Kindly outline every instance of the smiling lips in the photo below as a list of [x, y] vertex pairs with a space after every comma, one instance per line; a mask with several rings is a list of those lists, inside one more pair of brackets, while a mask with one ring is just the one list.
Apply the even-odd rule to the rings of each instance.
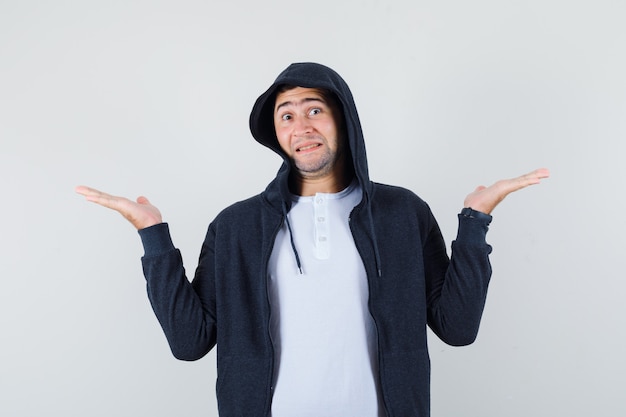
[[303, 152], [308, 151], [321, 146], [321, 144], [317, 143], [313, 143], [309, 144], [299, 147], [296, 148], [296, 152]]

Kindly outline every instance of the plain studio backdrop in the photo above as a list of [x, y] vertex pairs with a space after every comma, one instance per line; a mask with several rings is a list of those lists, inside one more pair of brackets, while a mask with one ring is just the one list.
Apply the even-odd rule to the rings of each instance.
[[0, 0], [0, 8], [0, 376], [0, 416], [215, 416], [215, 351], [193, 364], [174, 360], [147, 300], [140, 261], [143, 251], [136, 231], [117, 213], [86, 202], [72, 190], [80, 183], [130, 198], [145, 194], [161, 209], [192, 275], [208, 223], [227, 205], [261, 191], [273, 177], [281, 160], [251, 139], [247, 119], [254, 100], [290, 62], [315, 61], [335, 68], [352, 87], [364, 128], [372, 180], [409, 187], [431, 205], [449, 245], [454, 238], [463, 198], [477, 186], [546, 166], [553, 174], [548, 181], [510, 196], [495, 210], [488, 240], [492, 247], [493, 278], [478, 340], [468, 348], [449, 348], [430, 333], [433, 416], [625, 416], [626, 324], [623, 241], [626, 120], [626, 6], [622, 0], [434, 1], [321, 0], [316, 2], [258, 1], [34, 1]]

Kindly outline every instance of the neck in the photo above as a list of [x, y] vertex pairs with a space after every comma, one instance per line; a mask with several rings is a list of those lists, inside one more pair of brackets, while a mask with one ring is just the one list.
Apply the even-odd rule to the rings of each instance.
[[341, 163], [337, 165], [336, 169], [326, 175], [320, 177], [303, 175], [294, 169], [290, 178], [290, 189], [292, 193], [301, 196], [311, 196], [317, 193], [336, 193], [341, 191], [348, 187], [354, 176], [353, 170], [344, 168]]

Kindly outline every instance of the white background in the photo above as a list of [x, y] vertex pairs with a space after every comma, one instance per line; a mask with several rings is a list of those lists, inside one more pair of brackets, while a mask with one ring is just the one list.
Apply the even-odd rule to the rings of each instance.
[[431, 1], [322, 0], [307, 2], [267, 1], [58, 1], [0, 0], [0, 416], [215, 416], [215, 351], [196, 363], [175, 361], [147, 301], [139, 258], [143, 253], [138, 235], [120, 215], [88, 203], [72, 191], [75, 185], [84, 184], [129, 197], [146, 194], [162, 211], [191, 274], [208, 224], [224, 206], [261, 191], [277, 171], [281, 159], [254, 142], [248, 130], [248, 114], [255, 99], [290, 62], [317, 61], [335, 68], [351, 85], [364, 126], [372, 180], [409, 187], [431, 204], [449, 244], [456, 234], [456, 216], [465, 195], [476, 186], [545, 166], [552, 170], [552, 179], [511, 196], [496, 209], [488, 240], [493, 246], [494, 274], [479, 338], [470, 348], [450, 348], [431, 335], [432, 416], [625, 416], [626, 291], [623, 250], [626, 119], [626, 4], [621, 0]]

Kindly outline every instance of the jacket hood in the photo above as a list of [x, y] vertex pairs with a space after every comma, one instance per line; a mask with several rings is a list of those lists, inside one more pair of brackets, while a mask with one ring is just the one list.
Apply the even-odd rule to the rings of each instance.
[[290, 162], [280, 147], [275, 132], [273, 118], [274, 108], [277, 92], [282, 85], [289, 85], [307, 88], [318, 88], [327, 90], [335, 95], [342, 108], [345, 121], [345, 129], [355, 174], [364, 192], [367, 193], [369, 186], [369, 178], [365, 146], [360, 121], [352, 94], [347, 84], [339, 74], [332, 69], [323, 65], [315, 63], [293, 63], [278, 76], [274, 82], [255, 102], [250, 117], [250, 129], [253, 136], [258, 142], [279, 154], [285, 160], [277, 176], [288, 176], [290, 168]]
[[348, 145], [356, 178], [363, 191], [363, 198], [359, 206], [365, 205], [374, 252], [378, 276], [382, 274], [380, 267], [380, 255], [376, 237], [371, 204], [371, 196], [373, 189], [373, 185], [369, 178], [365, 146], [361, 125], [352, 94], [347, 84], [340, 75], [330, 68], [316, 63], [294, 63], [284, 70], [273, 83], [256, 101], [250, 116], [250, 127], [253, 137], [261, 144], [273, 150], [283, 158], [283, 163], [275, 178], [268, 186], [263, 194], [266, 201], [276, 209], [281, 210], [291, 237], [291, 243], [298, 268], [302, 274], [302, 268], [297, 249], [294, 243], [291, 227], [287, 214], [291, 206], [291, 201], [288, 186], [288, 181], [291, 164], [288, 157], [281, 149], [276, 136], [273, 119], [275, 100], [279, 88], [284, 85], [288, 85], [306, 88], [320, 88], [333, 93], [342, 109], [345, 122], [345, 139]]

